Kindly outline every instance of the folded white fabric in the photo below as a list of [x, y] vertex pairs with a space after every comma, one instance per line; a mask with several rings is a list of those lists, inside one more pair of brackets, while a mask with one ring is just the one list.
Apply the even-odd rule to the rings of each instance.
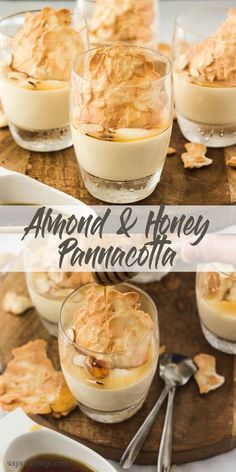
[[[173, 466], [172, 472], [235, 472], [236, 468], [236, 448], [232, 451], [210, 459], [189, 464], [178, 466]], [[145, 466], [139, 465], [141, 466], [133, 466], [128, 470], [131, 472], [156, 472], [156, 466]], [[121, 472], [125, 470], [121, 468], [115, 463], [112, 464], [117, 468], [117, 472]]]

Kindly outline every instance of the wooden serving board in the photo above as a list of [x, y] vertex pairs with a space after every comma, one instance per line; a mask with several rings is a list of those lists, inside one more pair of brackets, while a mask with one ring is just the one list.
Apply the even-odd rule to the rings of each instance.
[[[194, 274], [168, 274], [161, 282], [143, 285], [152, 297], [158, 306], [161, 337], [161, 344], [166, 346], [167, 350], [179, 352], [192, 356], [200, 352], [216, 355], [218, 372], [225, 376], [226, 380], [225, 385], [220, 389], [205, 396], [200, 396], [194, 379], [185, 387], [177, 391], [174, 415], [174, 430], [173, 463], [183, 463], [203, 459], [227, 451], [236, 446], [236, 386], [234, 381], [235, 373], [235, 357], [217, 352], [208, 345], [201, 332], [196, 309], [194, 291]], [[149, 412], [162, 388], [162, 384], [157, 374], [149, 395], [141, 411], [132, 418], [123, 423], [112, 425], [96, 423], [85, 416], [76, 408], [68, 417], [58, 420], [49, 416], [45, 418], [37, 417], [37, 421], [85, 443], [109, 459], [119, 460], [126, 446]], [[59, 367], [57, 340], [49, 336], [42, 325], [34, 309], [19, 317], [7, 314], [0, 310], [0, 355], [5, 366], [9, 360], [12, 349], [23, 344], [32, 339], [42, 338], [48, 341], [48, 353], [57, 368]], [[163, 408], [152, 429], [137, 462], [143, 464], [155, 464], [164, 418], [164, 408]], [[6, 290], [13, 289], [18, 292], [26, 292], [24, 275], [11, 273], [7, 276], [0, 289], [0, 302]]]

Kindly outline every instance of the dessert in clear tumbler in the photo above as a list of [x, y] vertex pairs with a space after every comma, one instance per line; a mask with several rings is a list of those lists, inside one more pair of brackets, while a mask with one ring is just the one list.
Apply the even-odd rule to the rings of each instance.
[[178, 121], [183, 134], [189, 141], [202, 143], [210, 147], [220, 147], [236, 144], [236, 9], [216, 8], [204, 8], [181, 15], [177, 18], [175, 30], [175, 42], [174, 83], [175, 101]]
[[196, 288], [196, 293], [197, 303], [202, 329], [205, 336], [209, 343], [215, 348], [231, 354], [236, 354], [236, 273], [233, 267], [226, 265], [218, 264], [204, 267], [205, 272], [199, 271], [197, 275]]
[[171, 66], [169, 60], [164, 56], [152, 50], [133, 46], [121, 45], [95, 48], [83, 53], [77, 58], [73, 72], [72, 81], [71, 116], [71, 125], [74, 147], [84, 182], [89, 192], [96, 197], [107, 202], [120, 203], [127, 203], [140, 200], [152, 193], [160, 179], [165, 160], [171, 134], [173, 103], [172, 97]]
[[92, 45], [110, 44], [114, 42], [122, 42], [135, 45], [140, 45], [157, 48], [158, 40], [158, 8], [159, 0], [78, 0], [78, 4], [79, 10], [88, 22], [89, 40]]
[[87, 47], [87, 30], [85, 20], [78, 15], [72, 15], [68, 9], [55, 10], [46, 6], [40, 11], [35, 11], [13, 15], [0, 21], [1, 46], [1, 61], [0, 90], [2, 102], [12, 135], [16, 142], [24, 148], [35, 151], [53, 151], [65, 148], [72, 144], [69, 122], [69, 83], [74, 55]]
[[105, 423], [114, 423], [122, 421], [134, 415], [141, 407], [147, 395], [155, 373], [158, 361], [159, 341], [157, 316], [156, 307], [148, 295], [141, 290], [128, 284], [121, 284], [115, 288], [109, 287], [104, 288], [96, 284], [91, 284], [74, 292], [64, 303], [61, 311], [59, 335], [59, 348], [61, 365], [68, 386], [83, 412], [93, 419]]
[[62, 304], [67, 297], [76, 289], [93, 281], [92, 273], [86, 272], [54, 272], [51, 271], [47, 272], [29, 272], [26, 274], [27, 286], [31, 299], [43, 323], [51, 335], [57, 336], [58, 332], [58, 324], [60, 311]]

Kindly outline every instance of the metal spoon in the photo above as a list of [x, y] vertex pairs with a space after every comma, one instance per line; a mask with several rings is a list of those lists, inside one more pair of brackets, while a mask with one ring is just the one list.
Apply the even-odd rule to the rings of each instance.
[[157, 468], [157, 472], [169, 472], [171, 468], [172, 444], [173, 420], [173, 405], [176, 389], [178, 387], [185, 385], [197, 370], [195, 363], [189, 358], [180, 354], [163, 354], [160, 365], [160, 374], [164, 381], [169, 388], [168, 401], [164, 425], [159, 450]]
[[[168, 462], [171, 458], [172, 440], [170, 441], [167, 448], [167, 439], [173, 437], [170, 433], [172, 430], [172, 411], [175, 388], [186, 384], [191, 377], [196, 371], [196, 367], [193, 361], [189, 358], [180, 354], [162, 354], [159, 359], [159, 371], [160, 377], [164, 380], [165, 384], [164, 388], [159, 398], [142, 425], [137, 432], [127, 447], [120, 460], [120, 464], [124, 469], [128, 469], [132, 465], [141, 449], [146, 438], [167, 395], [170, 395], [168, 402], [169, 410], [167, 407], [167, 413], [162, 438], [162, 442], [159, 453], [160, 463], [161, 468], [163, 461]], [[159, 469], [164, 471], [169, 469]]]

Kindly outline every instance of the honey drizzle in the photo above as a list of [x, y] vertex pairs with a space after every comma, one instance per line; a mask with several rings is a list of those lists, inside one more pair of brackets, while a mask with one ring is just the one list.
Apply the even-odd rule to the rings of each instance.
[[105, 354], [108, 350], [108, 293], [107, 286], [104, 286], [104, 292], [105, 310], [105, 334], [106, 338], [105, 347]]

